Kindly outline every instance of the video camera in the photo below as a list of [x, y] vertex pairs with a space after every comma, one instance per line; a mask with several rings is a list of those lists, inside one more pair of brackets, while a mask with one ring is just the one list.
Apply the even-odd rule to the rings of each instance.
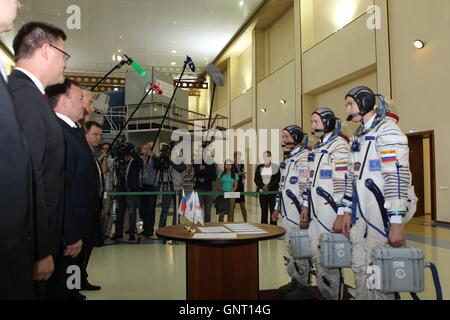
[[159, 159], [160, 168], [163, 170], [167, 169], [171, 166], [172, 162], [171, 158], [172, 156], [172, 152], [174, 148], [178, 143], [174, 141], [172, 141], [166, 145], [164, 145], [160, 152]]

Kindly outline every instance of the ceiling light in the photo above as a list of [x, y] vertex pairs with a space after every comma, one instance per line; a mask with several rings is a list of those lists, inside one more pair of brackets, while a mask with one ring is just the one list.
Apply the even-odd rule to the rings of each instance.
[[414, 43], [414, 47], [418, 49], [420, 49], [424, 48], [425, 45], [423, 41], [419, 40], [415, 40]]
[[122, 61], [122, 56], [118, 55], [116, 57], [117, 61], [120, 61], [118, 62]]
[[178, 52], [176, 50], [172, 50], [171, 52], [172, 54], [176, 54]]
[[171, 65], [174, 66], [176, 65], [176, 62], [171, 62]]
[[242, 7], [244, 5], [244, 1], [242, 0], [239, 2], [239, 6]]
[[121, 35], [118, 37], [121, 39], [124, 37]]
[[287, 102], [285, 99], [282, 99], [281, 98], [280, 103], [284, 105], [288, 103]]
[[267, 109], [265, 108], [261, 108], [261, 112], [266, 113], [267, 111]]
[[123, 51], [119, 49], [118, 48], [117, 52], [120, 53]]

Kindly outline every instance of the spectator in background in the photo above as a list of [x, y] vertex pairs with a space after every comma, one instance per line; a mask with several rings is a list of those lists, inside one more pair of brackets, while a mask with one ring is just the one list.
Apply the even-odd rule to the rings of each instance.
[[[224, 167], [224, 172], [221, 174], [219, 183], [217, 184], [217, 188], [219, 192], [235, 192], [238, 188], [238, 182], [239, 178], [233, 171], [233, 160], [226, 160]], [[234, 222], [234, 210], [235, 198], [231, 199], [223, 199], [220, 204], [218, 210], [219, 222], [224, 222], [224, 215], [227, 214], [228, 216], [227, 222]]]
[[[163, 201], [160, 219], [159, 224], [159, 228], [162, 228], [166, 226], [166, 222], [169, 211], [172, 201], [174, 202], [174, 212], [172, 220], [172, 225], [177, 224], [177, 211], [179, 202], [181, 198], [181, 193], [183, 188], [184, 182], [184, 173], [186, 169], [186, 165], [184, 163], [176, 164], [170, 159], [170, 164], [169, 168], [166, 173], [159, 172], [164, 175], [162, 179], [163, 187], [163, 191], [175, 191], [177, 195], [163, 195]], [[178, 159], [180, 156], [179, 152], [175, 147], [172, 151], [171, 159]], [[162, 167], [159, 164], [158, 167]]]
[[[237, 150], [234, 154], [234, 159], [233, 172], [237, 175], [239, 179], [237, 192], [245, 192], [244, 182], [245, 182], [246, 177], [245, 166], [241, 158], [242, 154], [238, 151]], [[239, 203], [241, 210], [244, 222], [247, 222], [247, 212], [245, 204], [245, 195], [241, 195], [240, 198], [236, 199], [234, 203]]]
[[[143, 166], [143, 161], [140, 156], [136, 153], [132, 144], [128, 143], [123, 149], [124, 158], [126, 162], [125, 179], [124, 183], [126, 192], [137, 192], [141, 191], [141, 178]], [[128, 208], [129, 224], [129, 241], [136, 241], [136, 215], [139, 204], [139, 196], [132, 195], [128, 195], [125, 202], [119, 203], [121, 207], [117, 209], [116, 228], [116, 232], [112, 239], [117, 240], [123, 238], [123, 233], [125, 209]]]
[[[141, 150], [143, 163], [143, 169], [141, 174], [142, 188], [142, 192], [154, 192], [158, 191], [156, 172], [156, 157], [152, 151], [152, 144], [148, 143], [143, 146]], [[150, 238], [154, 233], [155, 216], [157, 196], [155, 195], [146, 195], [140, 197], [140, 214], [143, 221], [143, 231], [141, 234], [146, 238]]]
[[[212, 183], [217, 179], [216, 170], [216, 164], [208, 164], [205, 162], [205, 158], [208, 154], [205, 147], [203, 145], [199, 153], [197, 153], [194, 164], [195, 181], [194, 188], [197, 192], [210, 192], [213, 190]], [[211, 209], [213, 197], [209, 195], [199, 195], [200, 204], [204, 212], [205, 221], [206, 223], [211, 221]]]
[[102, 230], [105, 240], [111, 236], [112, 221], [111, 216], [112, 203], [113, 203], [112, 197], [106, 197], [107, 193], [113, 191], [114, 173], [114, 160], [110, 154], [110, 143], [104, 143], [101, 147], [101, 155], [99, 159], [104, 179], [104, 184], [105, 196], [103, 200], [101, 220]]
[[[279, 187], [280, 179], [280, 170], [278, 165], [272, 163], [271, 158], [271, 151], [266, 151], [263, 156], [264, 158], [264, 164], [260, 164], [256, 169], [254, 181], [257, 186], [257, 191], [270, 192], [274, 192], [278, 191]], [[271, 220], [271, 224], [277, 225], [277, 222], [270, 219], [271, 213], [274, 211], [276, 199], [276, 194], [272, 194], [268, 195], [259, 195], [259, 198], [261, 210], [261, 224], [268, 224], [269, 219]]]
[[90, 116], [95, 110], [93, 106], [93, 95], [91, 91], [83, 89], [82, 91], [83, 93], [83, 105], [84, 109], [83, 112], [83, 117], [79, 122], [81, 126], [85, 128], [86, 123], [90, 120]]

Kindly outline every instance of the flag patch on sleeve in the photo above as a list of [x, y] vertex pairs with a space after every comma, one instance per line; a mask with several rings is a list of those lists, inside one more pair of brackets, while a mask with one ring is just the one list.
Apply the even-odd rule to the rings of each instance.
[[348, 170], [348, 163], [346, 162], [336, 162], [336, 166], [335, 167], [337, 172], [349, 171]]
[[395, 150], [384, 150], [386, 151], [381, 151], [381, 159], [383, 163], [387, 163], [396, 162], [397, 160], [396, 154]]

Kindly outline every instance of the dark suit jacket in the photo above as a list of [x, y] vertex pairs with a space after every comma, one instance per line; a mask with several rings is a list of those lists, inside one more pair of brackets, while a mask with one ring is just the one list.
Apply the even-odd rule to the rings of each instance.
[[65, 187], [64, 224], [63, 238], [66, 245], [72, 245], [81, 239], [83, 242], [83, 246], [92, 246], [94, 239], [96, 215], [97, 211], [99, 186], [98, 171], [95, 163], [95, 159], [85, 139], [85, 135], [83, 129], [75, 129], [71, 127], [65, 122], [58, 118], [58, 121], [62, 128], [66, 144], [66, 164]]
[[132, 192], [136, 192], [141, 191], [141, 185], [140, 187], [141, 179], [141, 172], [143, 168], [143, 161], [141, 157], [139, 155], [135, 154], [134, 156], [133, 154], [133, 159], [129, 169], [128, 172], [126, 179], [126, 185], [127, 191]]
[[[272, 170], [273, 172], [276, 166], [277, 170], [276, 173], [272, 172], [272, 177], [269, 183], [269, 191], [278, 191], [281, 175], [279, 167], [277, 166], [272, 165]], [[258, 165], [258, 166], [255, 172], [255, 174], [254, 181], [258, 188], [258, 191], [263, 189], [264, 185], [261, 174], [261, 170], [264, 166], [264, 164]]]
[[[16, 107], [18, 118], [21, 124], [30, 152], [33, 168], [34, 215], [34, 235], [33, 239], [34, 251], [34, 260], [38, 261], [50, 255], [56, 259], [60, 253], [61, 247], [63, 216], [64, 161], [65, 145], [61, 129], [54, 113], [44, 99], [43, 95], [29, 77], [15, 69], [9, 77], [9, 86], [14, 103]], [[13, 163], [19, 159], [11, 157], [9, 162]]]
[[[212, 191], [212, 184], [217, 178], [216, 169], [216, 165], [214, 164], [207, 164], [203, 161], [203, 165], [205, 168], [204, 170], [200, 170], [200, 164], [194, 164], [195, 180], [195, 184], [194, 186], [196, 190], [207, 191]], [[204, 178], [204, 183], [200, 182], [200, 178]]]
[[7, 86], [2, 76], [0, 75], [0, 194], [0, 300], [9, 299], [33, 299], [32, 282], [32, 269], [33, 255], [32, 248], [33, 222], [32, 199], [32, 171], [29, 153], [20, 125], [17, 119], [15, 108]]

